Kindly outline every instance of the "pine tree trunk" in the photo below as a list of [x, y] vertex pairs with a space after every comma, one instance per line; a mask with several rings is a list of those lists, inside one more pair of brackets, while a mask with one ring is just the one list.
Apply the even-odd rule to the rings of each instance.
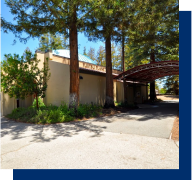
[[111, 53], [111, 38], [109, 35], [106, 39], [105, 45], [106, 55], [106, 98], [104, 107], [106, 108], [113, 107], [114, 107], [114, 103], [113, 90], [113, 83], [112, 70]]
[[76, 7], [74, 7], [73, 20], [73, 21], [70, 25], [70, 31], [69, 29], [70, 39], [70, 95], [69, 104], [69, 108], [74, 108], [76, 109], [79, 103], [79, 69], [78, 52], [78, 46], [77, 33], [76, 16]]
[[[125, 71], [125, 67], [124, 58], [125, 60], [124, 56], [125, 52], [124, 54], [124, 35], [122, 38], [122, 60], [121, 64], [122, 68], [121, 68], [123, 72]], [[124, 90], [124, 102], [127, 103], [127, 90], [126, 85], [126, 81], [124, 78], [123, 82]]]
[[[150, 100], [153, 101], [156, 99], [155, 85], [155, 81], [151, 81], [153, 82], [150, 82]], [[151, 54], [150, 58], [151, 62], [155, 62], [155, 58], [154, 49], [151, 49]]]
[[125, 70], [125, 65], [124, 58], [125, 60], [124, 53], [125, 55], [124, 50], [124, 35], [122, 38], [122, 63], [121, 61], [122, 65], [121, 63], [122, 69], [123, 73]]

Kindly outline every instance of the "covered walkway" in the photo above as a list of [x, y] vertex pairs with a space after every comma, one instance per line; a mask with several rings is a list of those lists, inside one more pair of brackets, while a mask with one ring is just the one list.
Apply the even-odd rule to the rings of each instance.
[[179, 61], [162, 61], [160, 62], [155, 62], [143, 65], [138, 66], [128, 70], [114, 77], [114, 79], [123, 80], [123, 79], [131, 81], [150, 82], [155, 80], [156, 79], [166, 76], [175, 75], [179, 75]]

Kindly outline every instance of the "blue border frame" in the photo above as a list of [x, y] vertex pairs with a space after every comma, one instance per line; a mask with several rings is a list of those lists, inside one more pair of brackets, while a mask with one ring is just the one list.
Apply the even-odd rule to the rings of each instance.
[[180, 64], [179, 68], [180, 76], [180, 100], [179, 104], [180, 118], [180, 145], [180, 170], [184, 176], [188, 177], [184, 179], [191, 179], [191, 19], [191, 11], [180, 11], [179, 16], [179, 24], [179, 32], [180, 30], [179, 42], [180, 50], [179, 48], [180, 54]]

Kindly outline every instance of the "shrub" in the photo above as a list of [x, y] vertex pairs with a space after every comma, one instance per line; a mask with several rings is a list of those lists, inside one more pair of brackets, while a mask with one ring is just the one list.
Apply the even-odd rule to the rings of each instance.
[[[39, 109], [41, 107], [45, 107], [45, 105], [40, 97], [38, 97], [38, 103]], [[34, 99], [32, 106], [32, 107], [36, 107], [36, 99]]]
[[[77, 110], [68, 108], [67, 104], [63, 103], [58, 107], [53, 105], [45, 106], [41, 99], [40, 101], [39, 99], [39, 110], [36, 109], [36, 106], [32, 106], [28, 108], [18, 108], [13, 110], [11, 114], [7, 115], [8, 118], [19, 120], [19, 121], [32, 123], [39, 124], [46, 124], [59, 123], [71, 121], [75, 119], [76, 118], [91, 117], [96, 116], [101, 113], [101, 106], [96, 105], [92, 104], [80, 104]], [[35, 100], [33, 103], [36, 104]]]
[[81, 117], [97, 116], [100, 112], [102, 108], [102, 107], [98, 105], [91, 103], [93, 104], [80, 104], [78, 108], [77, 109], [77, 117], [83, 118]]
[[46, 124], [47, 123], [48, 111], [44, 110], [39, 110], [38, 112], [37, 110], [37, 115], [30, 119], [29, 120], [28, 122], [39, 124]]
[[21, 120], [21, 121], [35, 116], [37, 113], [36, 109], [32, 108], [25, 108], [19, 107], [21, 108], [14, 109], [11, 114], [7, 115], [7, 117], [12, 119]]

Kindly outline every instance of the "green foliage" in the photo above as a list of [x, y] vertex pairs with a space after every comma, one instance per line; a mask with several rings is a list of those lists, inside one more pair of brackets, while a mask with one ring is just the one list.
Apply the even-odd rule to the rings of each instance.
[[163, 88], [160, 89], [160, 94], [165, 94], [166, 92], [167, 91]]
[[7, 115], [8, 118], [14, 119], [19, 121], [24, 122], [39, 124], [49, 124], [67, 122], [72, 121], [76, 118], [90, 117], [94, 117], [100, 114], [101, 114], [101, 106], [96, 105], [92, 104], [80, 104], [78, 108], [76, 109], [73, 108], [69, 109], [67, 105], [67, 104], [64, 103], [58, 107], [57, 106], [49, 105], [51, 106], [46, 106], [42, 103], [40, 103], [39, 110], [36, 109], [36, 107], [32, 106], [28, 108], [18, 108], [13, 110], [11, 114]]
[[[144, 0], [142, 4], [141, 1], [136, 1], [135, 5], [137, 13], [135, 15], [132, 19], [132, 23], [130, 24], [130, 28], [128, 32], [129, 39], [128, 46], [130, 47], [130, 51], [129, 56], [132, 56], [137, 64], [139, 64], [141, 60], [145, 59], [150, 60], [160, 61], [167, 60], [179, 60], [179, 5], [177, 0], [165, 0], [159, 1], [155, 0], [147, 1], [149, 0]], [[153, 53], [153, 59], [151, 56]]]
[[44, 98], [45, 96], [45, 92], [47, 88], [47, 82], [50, 77], [48, 62], [48, 58], [44, 63], [44, 67], [41, 69], [39, 69], [38, 65], [40, 61], [41, 60], [37, 60], [36, 54], [33, 55], [27, 48], [23, 56], [19, 57], [20, 56], [15, 54], [12, 56], [11, 54], [5, 55], [5, 59], [1, 64], [1, 87], [3, 92], [8, 94], [11, 97], [25, 99], [27, 96], [35, 94], [38, 97]]
[[166, 93], [169, 93], [177, 95], [179, 94], [179, 75], [174, 75], [170, 76], [167, 77], [163, 78], [162, 77], [162, 81], [164, 82], [164, 87], [163, 87], [166, 91]]
[[[70, 94], [72, 93], [76, 95], [77, 99], [75, 100], [76, 104], [75, 105], [76, 107], [79, 101], [78, 96], [79, 89], [78, 82], [79, 75], [78, 74], [79, 71], [78, 66], [78, 49], [77, 36], [78, 32], [89, 26], [89, 23], [84, 21], [91, 11], [92, 13], [96, 7], [91, 4], [92, 0], [90, 1], [84, 0], [78, 1], [80, 0], [65, 0], [67, 1], [56, 0], [52, 1], [48, 0], [44, 1], [38, 0], [29, 1], [17, 0], [6, 0], [5, 4], [10, 8], [10, 12], [14, 15], [14, 21], [12, 22], [7, 21], [6, 17], [1, 17], [1, 27], [4, 32], [7, 33], [10, 31], [14, 34], [16, 38], [20, 40], [21, 42], [25, 42], [31, 38], [39, 37], [45, 34], [49, 33], [54, 35], [58, 33], [62, 34], [66, 37], [69, 37], [70, 45], [70, 50], [71, 58], [74, 63], [71, 63], [70, 73], [71, 77], [70, 86]], [[70, 105], [73, 101], [70, 95]], [[27, 37], [22, 36], [26, 33]], [[75, 89], [75, 91], [72, 90]]]
[[[14, 33], [16, 38], [19, 38], [20, 41], [26, 42], [30, 38], [36, 37], [40, 37], [41, 35], [49, 33], [54, 35], [58, 33], [67, 36], [69, 36], [70, 29], [72, 24], [74, 23], [78, 26], [78, 30], [80, 30], [82, 26], [87, 26], [84, 22], [84, 18], [86, 18], [86, 7], [90, 7], [88, 1], [82, 0], [81, 1], [77, 0], [70, 1], [70, 0], [63, 1], [59, 0], [55, 1], [48, 1], [50, 0], [45, 1], [37, 0], [33, 1], [13, 0], [6, 0], [5, 4], [10, 8], [10, 11], [14, 17], [14, 23], [7, 21], [6, 17], [1, 17], [1, 24], [4, 32], [8, 33], [9, 30]], [[23, 32], [30, 36], [24, 37]], [[75, 15], [78, 14], [78, 16]]]
[[[109, 64], [107, 74], [111, 73], [110, 69], [112, 59], [111, 56], [110, 41], [123, 42], [125, 41], [128, 46], [127, 59], [125, 59], [126, 69], [154, 60], [158, 61], [167, 60], [179, 60], [179, 5], [178, 0], [128, 0], [124, 1], [120, 0], [104, 0], [96, 1], [92, 0], [54, 1], [43, 1], [37, 0], [33, 1], [13, 0], [7, 0], [6, 3], [14, 17], [14, 23], [6, 21], [4, 17], [1, 18], [1, 25], [4, 32], [12, 31], [18, 39], [25, 42], [32, 37], [39, 37], [44, 34], [48, 33], [53, 34], [61, 33], [66, 36], [70, 36], [70, 54], [76, 54], [73, 59], [74, 62], [78, 62], [78, 56], [77, 31], [84, 31], [89, 40], [103, 40], [107, 42], [106, 55], [105, 63]], [[119, 58], [114, 58], [113, 62], [113, 66], [117, 68], [120, 62]], [[70, 81], [71, 87], [77, 86], [77, 90], [76, 94], [78, 94], [78, 80], [74, 81]], [[103, 59], [102, 57], [98, 60], [98, 64], [103, 65]], [[78, 72], [78, 65], [71, 68], [74, 71]], [[113, 88], [109, 88], [106, 92], [107, 96], [109, 95]], [[22, 37], [22, 32], [28, 33], [28, 37]], [[106, 82], [111, 85], [112, 81], [109, 77]], [[52, 43], [54, 47], [58, 43]], [[77, 74], [72, 77], [79, 77]], [[70, 74], [74, 74], [71, 69]]]
[[101, 106], [100, 106], [93, 104], [80, 104], [78, 108], [77, 109], [77, 115], [79, 118], [86, 117], [91, 117], [96, 116], [100, 113], [101, 109]]
[[65, 49], [69, 49], [69, 44], [66, 37], [61, 35], [57, 33], [58, 34], [53, 35], [49, 33], [45, 34], [43, 34], [40, 38], [39, 42], [39, 46], [38, 50], [43, 51], [43, 52], [48, 50]]
[[86, 47], [84, 45], [83, 55], [87, 56], [86, 49]]
[[[143, 64], [146, 64], [150, 62], [150, 59], [148, 59], [145, 57], [143, 57], [139, 56], [141, 49], [136, 49], [136, 50], [128, 44], [125, 44], [125, 51], [124, 49], [125, 57], [125, 70], [127, 70]], [[138, 57], [140, 58], [137, 58]]]
[[97, 64], [102, 66], [106, 66], [105, 53], [105, 48], [102, 46], [100, 46], [97, 52], [96, 58]]
[[91, 59], [95, 61], [96, 59], [95, 53], [95, 49], [91, 47], [90, 48], [88, 51], [87, 56]]
[[104, 0], [100, 1], [89, 1], [89, 6], [87, 6], [87, 10], [92, 13], [87, 14], [87, 16], [84, 22], [90, 25], [85, 28], [84, 29], [85, 35], [91, 40], [96, 40], [100, 39], [105, 41], [108, 36], [112, 40], [114, 40], [119, 41], [121, 37], [121, 31], [122, 19], [126, 19], [123, 22], [127, 22], [123, 24], [125, 25], [127, 23], [128, 25], [128, 20], [131, 12], [129, 8], [130, 8], [131, 4], [131, 0], [123, 1], [124, 2], [117, 0]]
[[37, 109], [35, 108], [29, 107], [31, 108], [24, 108], [20, 107], [18, 108], [13, 110], [11, 114], [7, 115], [7, 117], [13, 119], [17, 120], [24, 121], [28, 122], [28, 119], [33, 118], [37, 113]]
[[112, 65], [113, 69], [117, 69], [120, 70], [121, 68], [122, 53], [121, 47], [119, 46], [116, 47], [114, 43], [112, 43], [111, 47], [111, 51]]
[[[38, 97], [38, 106], [41, 107], [45, 107], [45, 105], [40, 97]], [[34, 99], [32, 106], [32, 107], [36, 107], [36, 99]]]
[[[106, 62], [105, 57], [106, 53], [105, 52], [105, 48], [102, 46], [100, 46], [96, 54], [95, 53], [95, 49], [91, 47], [90, 48], [87, 54], [87, 56], [91, 58], [91, 59], [96, 61], [97, 63], [97, 65], [106, 66]], [[121, 60], [122, 56], [121, 47], [119, 46], [115, 46], [115, 43], [112, 43], [111, 48], [111, 52], [112, 64], [112, 68], [115, 69], [120, 69], [121, 65]]]

